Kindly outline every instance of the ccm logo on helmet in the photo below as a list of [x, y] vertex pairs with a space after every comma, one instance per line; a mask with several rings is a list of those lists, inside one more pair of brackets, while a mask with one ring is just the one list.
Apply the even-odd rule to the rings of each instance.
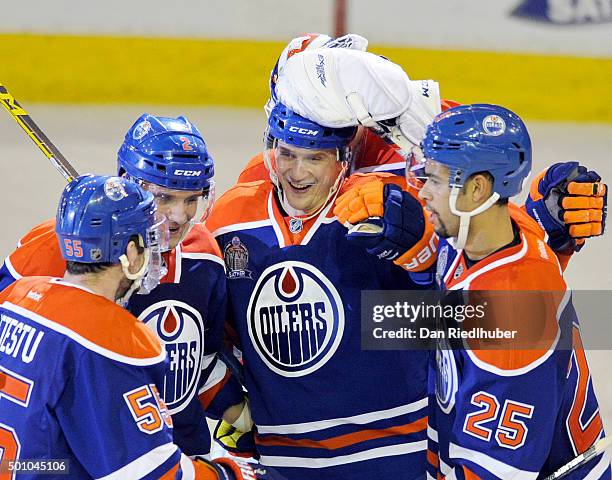
[[310, 129], [293, 126], [291, 126], [290, 128], [289, 126], [289, 131], [305, 135], [310, 135], [315, 136], [318, 134], [318, 130], [310, 130]]
[[183, 170], [179, 169], [174, 171], [174, 175], [181, 176], [195, 177], [200, 176], [200, 175], [202, 171], [200, 170], [194, 171], [196, 170]]

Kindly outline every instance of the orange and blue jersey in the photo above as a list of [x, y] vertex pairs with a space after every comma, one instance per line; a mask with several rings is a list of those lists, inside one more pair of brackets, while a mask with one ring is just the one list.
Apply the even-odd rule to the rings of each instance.
[[[48, 478], [168, 479], [211, 478], [201, 467], [192, 463], [172, 442], [172, 419], [159, 393], [163, 385], [166, 353], [152, 331], [121, 307], [83, 287], [50, 277], [30, 277], [19, 280], [0, 293], [0, 448], [3, 462], [22, 459], [68, 459], [69, 474], [47, 475]], [[38, 476], [24, 473], [17, 476], [26, 480]]]
[[[412, 280], [411, 274], [389, 262], [379, 260], [345, 240], [346, 229], [333, 216], [331, 203], [312, 219], [301, 221], [284, 216], [269, 180], [236, 185], [219, 199], [207, 224], [222, 249], [227, 270], [230, 319], [239, 339], [253, 419], [257, 428], [255, 440], [262, 464], [271, 466], [291, 480], [324, 479], [421, 478], [426, 469], [427, 351], [365, 351], [361, 349], [361, 290], [432, 288], [431, 280], [424, 285]], [[347, 179], [340, 192], [369, 180], [372, 176], [402, 184], [404, 178], [386, 174], [358, 174]]]
[[[485, 306], [489, 312], [485, 325], [519, 333], [511, 339], [454, 341], [444, 337], [438, 338], [435, 355], [431, 357], [429, 382], [428, 479], [534, 479], [546, 477], [587, 449], [604, 434], [601, 418], [580, 336], [580, 326], [558, 260], [543, 240], [535, 222], [516, 206], [509, 206], [517, 236], [514, 243], [475, 263], [467, 261], [463, 251], [454, 249], [449, 241], [440, 239], [436, 280], [450, 298], [456, 290], [471, 303]], [[604, 453], [568, 475], [567, 479], [610, 479], [610, 458]], [[470, 323], [464, 321], [460, 328], [468, 332]]]
[[[210, 434], [205, 416], [219, 417], [229, 406], [239, 403], [243, 397], [242, 388], [218, 356], [222, 343], [226, 309], [225, 270], [218, 246], [204, 226], [196, 225], [175, 249], [162, 255], [169, 271], [159, 285], [148, 295], [132, 295], [127, 308], [148, 326], [162, 342], [168, 355], [168, 371], [159, 391], [173, 417], [175, 442], [187, 455], [206, 454], [210, 448]], [[5, 287], [21, 277], [37, 275], [63, 276], [66, 266], [60, 252], [54, 229], [54, 221], [50, 220], [36, 227], [20, 240], [18, 248], [7, 257], [0, 272], [0, 287]]]

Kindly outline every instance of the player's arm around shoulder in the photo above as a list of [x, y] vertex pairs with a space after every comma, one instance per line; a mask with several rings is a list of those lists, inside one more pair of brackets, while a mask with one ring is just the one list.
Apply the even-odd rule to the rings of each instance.
[[369, 254], [385, 260], [392, 261], [406, 270], [416, 272], [427, 270], [435, 263], [437, 247], [437, 239], [423, 204], [414, 188], [407, 185], [403, 177], [381, 173], [355, 174], [347, 180], [345, 190], [336, 201], [334, 212], [339, 222], [349, 228], [346, 238], [350, 241], [363, 246]]

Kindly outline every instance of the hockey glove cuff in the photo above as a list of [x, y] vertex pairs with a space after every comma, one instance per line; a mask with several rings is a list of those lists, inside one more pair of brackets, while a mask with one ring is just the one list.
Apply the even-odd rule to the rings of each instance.
[[216, 459], [212, 462], [201, 458], [197, 458], [197, 462], [204, 463], [209, 468], [215, 472], [218, 480], [287, 480], [286, 478], [275, 471], [258, 463], [247, 462], [239, 459], [220, 458]]
[[257, 458], [254, 437], [254, 432], [252, 429], [246, 432], [239, 430], [234, 426], [221, 419], [218, 423], [213, 436], [215, 441], [222, 447], [233, 455], [243, 457], [253, 457]]

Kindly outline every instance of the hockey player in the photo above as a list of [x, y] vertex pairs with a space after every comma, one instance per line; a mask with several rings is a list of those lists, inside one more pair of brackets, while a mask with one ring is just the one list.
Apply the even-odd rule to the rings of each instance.
[[[580, 337], [580, 327], [556, 257], [545, 243], [538, 227], [526, 213], [508, 203], [508, 198], [518, 194], [531, 168], [531, 141], [524, 123], [511, 111], [495, 105], [477, 104], [454, 108], [436, 117], [423, 139], [425, 183], [420, 192], [440, 240], [436, 279], [443, 290], [466, 290], [469, 300], [492, 298], [497, 307], [484, 322], [490, 326], [517, 330], [522, 341], [469, 341], [458, 346], [442, 336], [438, 341], [430, 382], [436, 383], [430, 396], [429, 465], [431, 477], [474, 479], [540, 478], [547, 476], [585, 450], [604, 434], [601, 419]], [[565, 478], [610, 479], [610, 461], [606, 455], [600, 455]], [[605, 186], [598, 183], [581, 183], [576, 185], [594, 192], [593, 201], [603, 200]], [[504, 291], [498, 297], [484, 291]], [[532, 334], [536, 325], [541, 335], [537, 338]]]
[[150, 287], [155, 285], [152, 244], [148, 241], [156, 237], [154, 196], [124, 178], [86, 175], [74, 180], [63, 192], [57, 214], [56, 231], [67, 269], [63, 278], [23, 277], [0, 293], [0, 456], [3, 478], [39, 478], [40, 473], [52, 478], [88, 479], [94, 478], [235, 480], [280, 479], [274, 472], [225, 459], [215, 463], [189, 460], [172, 441], [172, 419], [159, 392], [164, 388], [166, 352], [153, 332], [115, 302], [146, 278]]
[[[228, 191], [217, 201], [207, 224], [221, 246], [227, 268], [230, 320], [238, 334], [254, 423], [257, 427], [255, 441], [263, 464], [275, 467], [291, 480], [322, 478], [328, 479], [421, 478], [425, 471], [426, 352], [370, 352], [361, 350], [359, 322], [362, 289], [390, 289], [400, 285], [416, 289], [431, 287], [431, 276], [415, 278], [390, 262], [380, 261], [344, 240], [345, 228], [333, 219], [331, 211], [335, 197], [342, 190], [363, 180], [363, 174], [344, 179], [350, 163], [356, 128], [325, 129], [277, 103], [270, 114], [264, 152], [271, 180], [239, 184]], [[399, 224], [397, 233], [405, 250], [425, 236], [425, 221]], [[376, 178], [405, 185], [401, 177], [382, 173]]]
[[[289, 59], [305, 51], [314, 51], [320, 49], [346, 49], [365, 52], [369, 43], [366, 38], [356, 34], [348, 34], [336, 39], [324, 34], [312, 33], [293, 38], [282, 51], [270, 75], [270, 97], [264, 108], [268, 117], [274, 105], [279, 101], [276, 91], [277, 84]], [[366, 128], [360, 128], [352, 151], [354, 151], [349, 173], [361, 173], [381, 171], [403, 174], [406, 160], [398, 153], [397, 149], [387, 143], [372, 131]], [[253, 181], [268, 179], [269, 175], [264, 163], [263, 154], [259, 153], [252, 158], [239, 175], [237, 183], [243, 183]], [[454, 101], [436, 99], [435, 92], [436, 86], [435, 82], [429, 82], [431, 89], [430, 95], [433, 103], [439, 101], [444, 109], [457, 105]], [[418, 81], [418, 88], [423, 91], [423, 83]], [[438, 110], [433, 110], [430, 120], [437, 111]]]
[[[138, 119], [128, 131], [118, 154], [118, 174], [138, 183], [153, 194], [159, 211], [167, 217], [169, 226], [168, 250], [163, 255], [163, 265], [157, 265], [167, 271], [159, 286], [146, 295], [132, 295], [127, 308], [153, 330], [165, 346], [169, 360], [169, 369], [160, 391], [173, 417], [175, 441], [188, 455], [207, 454], [210, 448], [210, 436], [205, 413], [217, 417], [225, 413], [226, 419], [245, 429], [250, 428], [248, 409], [244, 408], [242, 388], [230, 375], [225, 365], [217, 356], [222, 340], [226, 306], [225, 273], [221, 254], [209, 231], [200, 223], [194, 224], [194, 219], [205, 218], [214, 196], [213, 161], [197, 128], [183, 117], [169, 118], [145, 114]], [[35, 228], [21, 240], [19, 248], [8, 256], [0, 272], [0, 286], [4, 287], [22, 276], [33, 275], [62, 276], [65, 268], [54, 230], [54, 221], [50, 220]]]
[[[459, 104], [440, 99], [438, 83], [430, 80], [412, 82], [400, 67], [381, 57], [362, 51], [334, 49], [309, 49], [287, 60], [275, 86], [275, 94], [278, 99], [301, 114], [323, 125], [334, 128], [356, 125], [366, 126], [386, 141], [401, 146], [403, 157], [420, 158], [420, 143], [427, 127], [436, 114]], [[602, 179], [594, 172], [588, 172], [575, 161], [557, 165], [535, 179], [532, 186], [536, 198], [527, 202], [527, 211], [547, 233], [549, 245], [559, 257], [564, 267], [573, 253], [581, 249], [587, 237], [602, 235], [604, 224], [601, 219], [605, 217], [605, 202], [594, 198], [585, 186], [568, 191], [572, 184], [598, 182]], [[354, 224], [374, 215], [368, 211], [368, 202], [375, 208], [383, 203], [389, 187], [383, 192], [382, 185], [364, 187], [369, 201], [364, 203], [364, 195], [355, 189], [339, 200], [340, 206], [334, 210], [340, 221]], [[404, 161], [388, 164], [389, 152], [393, 152], [394, 159], [401, 158], [394, 146], [381, 143], [381, 150], [368, 150], [366, 154], [376, 166], [365, 170], [386, 169], [396, 172], [399, 165], [411, 166]], [[368, 240], [366, 235], [348, 234], [349, 239], [367, 247], [374, 239]]]

